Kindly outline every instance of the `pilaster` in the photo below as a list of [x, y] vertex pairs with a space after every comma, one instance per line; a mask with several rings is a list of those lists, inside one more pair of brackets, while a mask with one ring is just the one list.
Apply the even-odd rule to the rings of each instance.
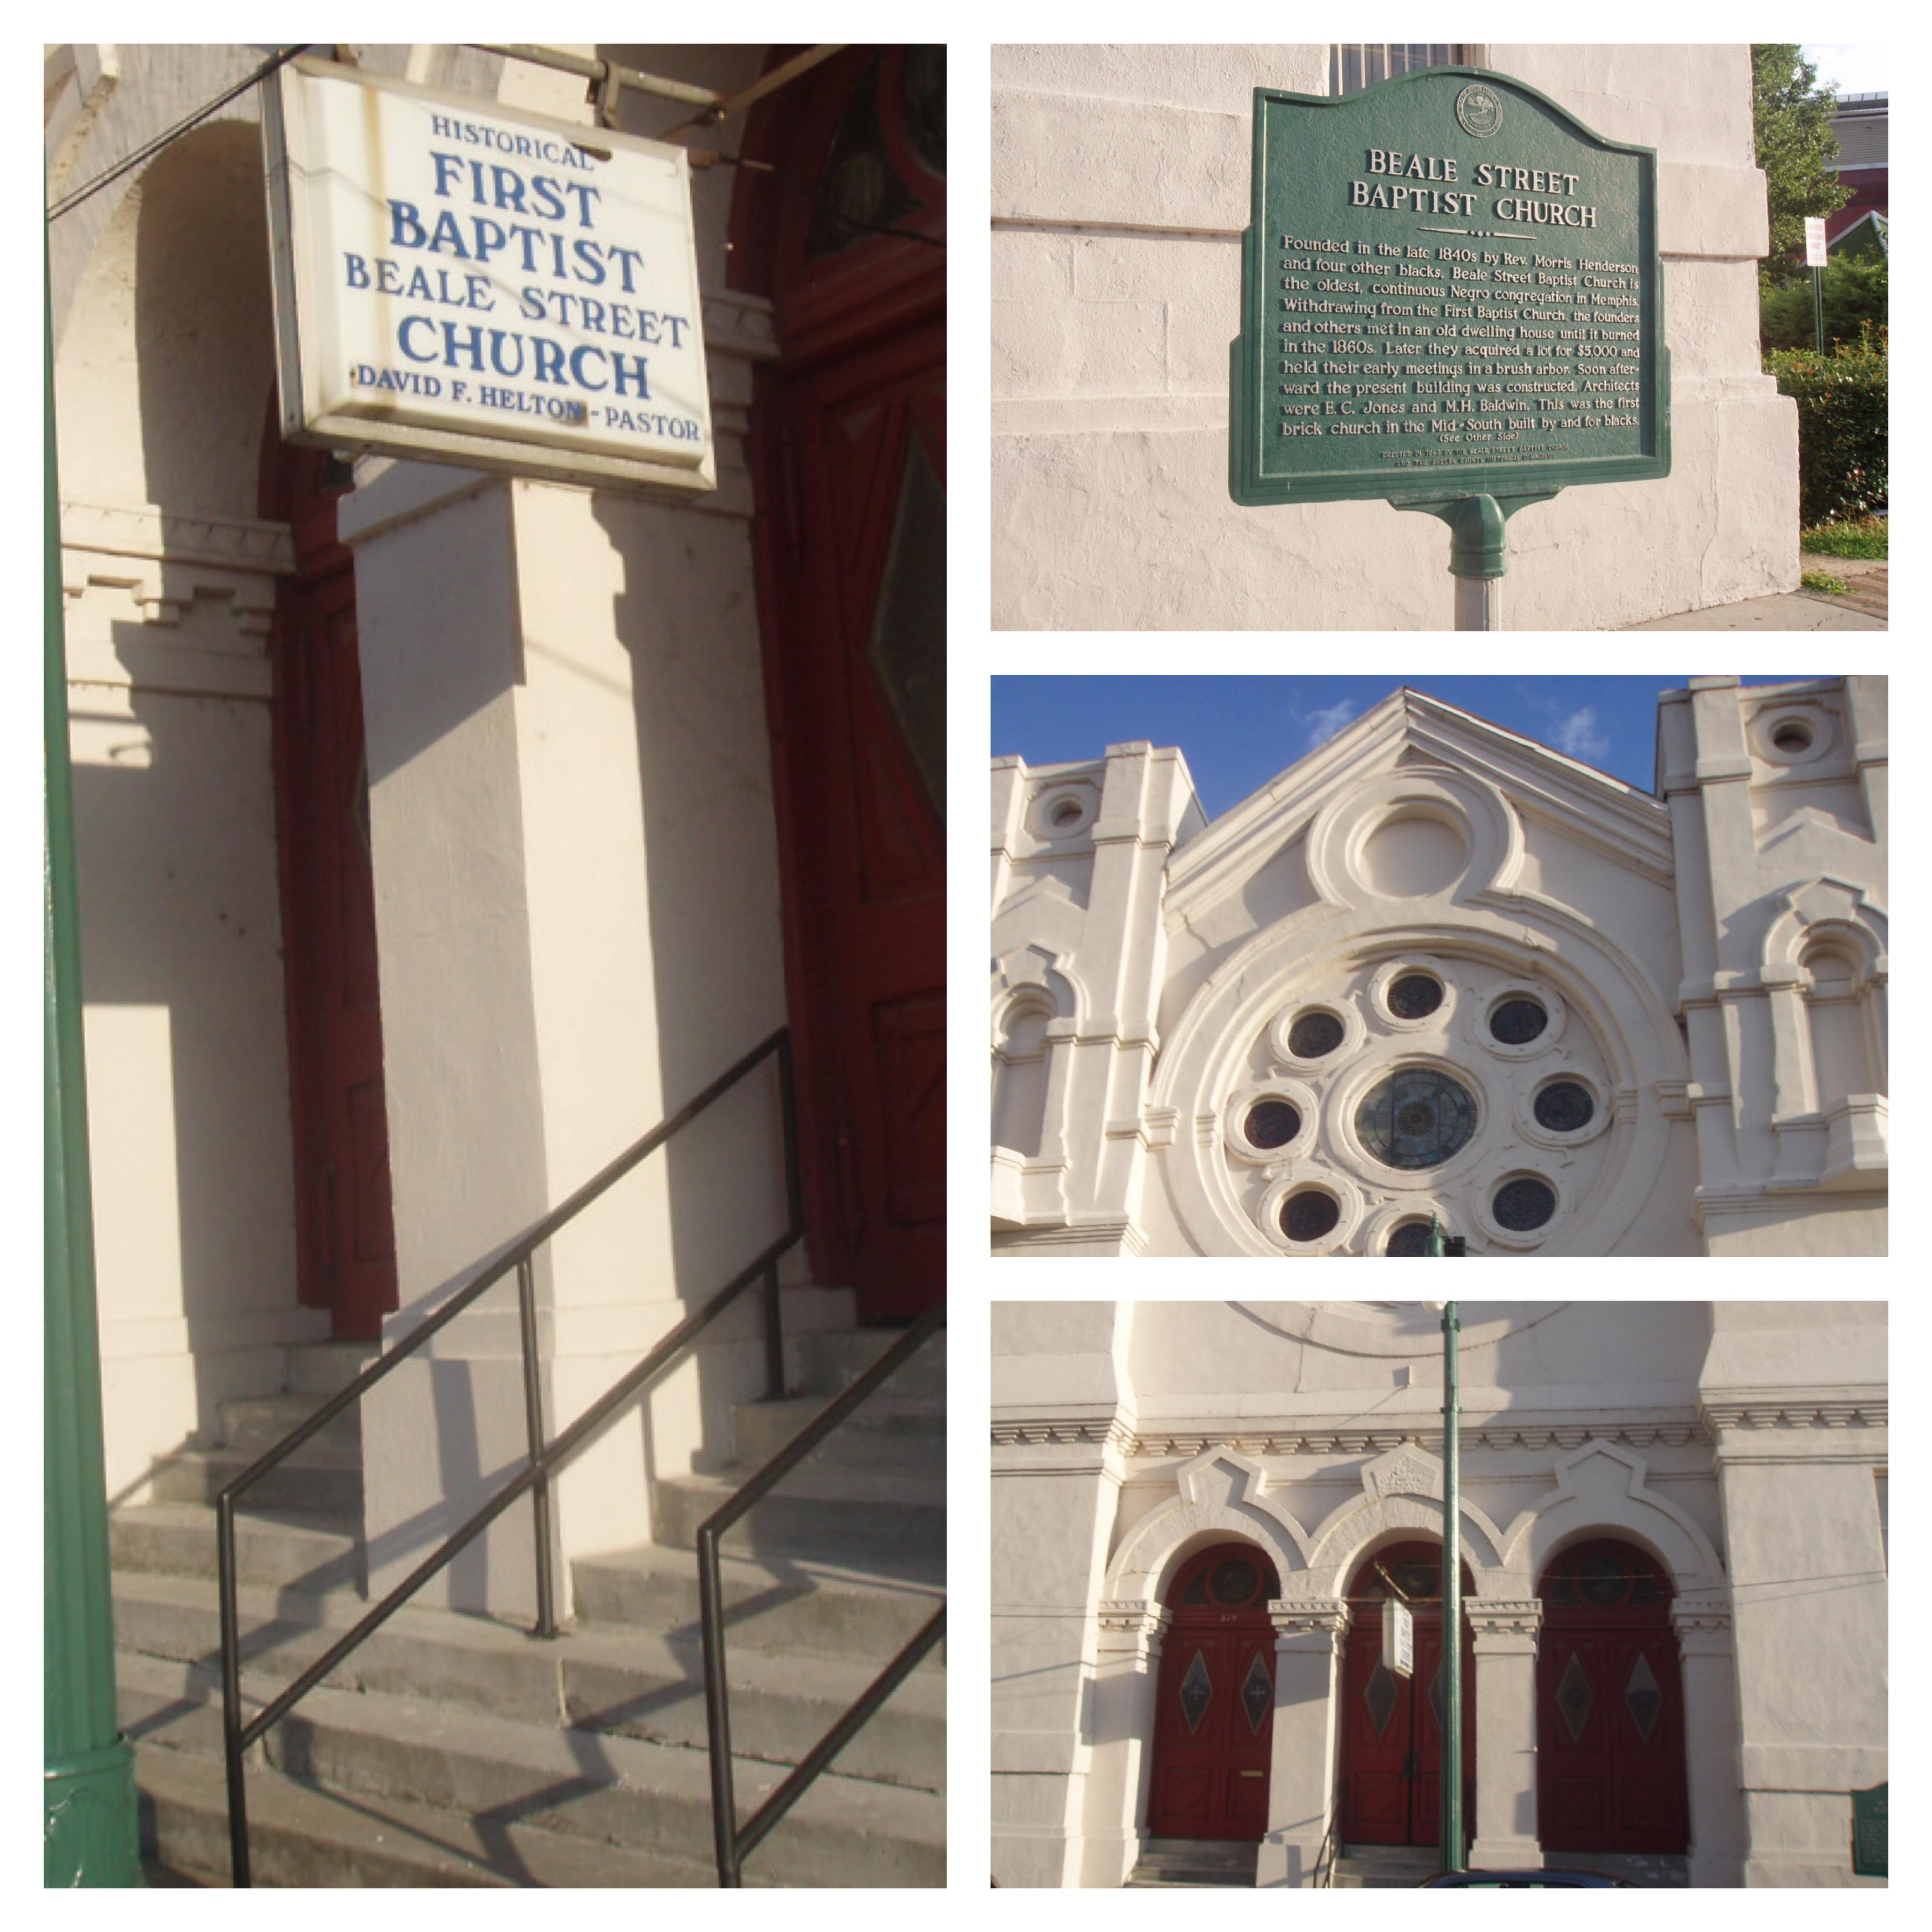
[[1276, 1600], [1268, 1606], [1276, 1639], [1276, 1684], [1268, 1828], [1258, 1853], [1256, 1887], [1314, 1886], [1332, 1820], [1339, 1742], [1342, 1665], [1352, 1611], [1346, 1599]]
[[1736, 1681], [1730, 1604], [1707, 1598], [1680, 1599], [1672, 1607], [1671, 1623], [1678, 1638], [1684, 1706], [1684, 1722], [1689, 1810], [1688, 1878], [1692, 1887], [1737, 1887], [1743, 1883], [1745, 1826], [1739, 1759]]
[[1465, 1600], [1464, 1612], [1474, 1638], [1476, 1708], [1476, 1833], [1471, 1852], [1471, 1865], [1484, 1869], [1537, 1868], [1542, 1865], [1537, 1810], [1536, 1658], [1542, 1606], [1539, 1600]]

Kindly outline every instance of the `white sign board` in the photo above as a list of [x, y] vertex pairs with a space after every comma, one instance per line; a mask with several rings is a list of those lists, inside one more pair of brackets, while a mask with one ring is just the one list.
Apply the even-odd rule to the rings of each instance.
[[283, 433], [290, 439], [587, 483], [691, 494], [716, 487], [686, 153], [675, 147], [525, 114], [306, 57], [282, 68], [268, 96], [265, 118]]
[[1828, 260], [1826, 236], [1826, 222], [1823, 218], [1805, 218], [1804, 221], [1806, 254], [1806, 266], [1819, 268], [1826, 266]]
[[1384, 1599], [1382, 1606], [1382, 1660], [1395, 1676], [1406, 1678], [1412, 1674], [1414, 1665], [1413, 1618], [1408, 1608], [1394, 1598]]

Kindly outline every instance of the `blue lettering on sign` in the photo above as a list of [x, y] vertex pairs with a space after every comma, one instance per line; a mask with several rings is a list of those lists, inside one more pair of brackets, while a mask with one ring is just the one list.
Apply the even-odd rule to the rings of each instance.
[[[637, 435], [700, 442], [704, 428], [696, 418], [638, 407], [652, 402], [649, 357], [618, 344], [681, 350], [695, 319], [621, 299], [641, 293], [645, 262], [641, 250], [606, 241], [597, 231], [607, 206], [604, 190], [591, 178], [602, 157], [578, 145], [436, 115], [430, 117], [434, 201], [426, 206], [394, 197], [386, 201], [388, 254], [342, 253], [343, 287], [413, 306], [392, 323], [398, 369], [356, 364], [350, 374], [356, 388], [451, 400], [578, 427], [594, 420], [585, 396], [614, 398], [596, 406], [599, 426]], [[449, 319], [448, 310], [491, 316], [507, 292], [520, 322], [559, 327], [566, 337]], [[513, 269], [529, 278], [510, 291], [500, 277]]]

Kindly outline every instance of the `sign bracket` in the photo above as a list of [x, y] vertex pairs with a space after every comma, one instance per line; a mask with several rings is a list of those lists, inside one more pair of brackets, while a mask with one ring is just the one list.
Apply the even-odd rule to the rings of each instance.
[[1507, 567], [1507, 518], [1528, 504], [1550, 500], [1559, 492], [1552, 489], [1498, 496], [1486, 494], [1452, 497], [1389, 498], [1391, 508], [1437, 515], [1449, 526], [1452, 536], [1449, 569], [1456, 581], [1456, 629], [1499, 628], [1498, 599], [1494, 580], [1504, 575]]

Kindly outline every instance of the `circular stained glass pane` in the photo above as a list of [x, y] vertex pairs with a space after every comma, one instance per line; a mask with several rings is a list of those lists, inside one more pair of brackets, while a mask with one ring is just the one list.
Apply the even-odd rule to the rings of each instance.
[[1577, 1581], [1580, 1591], [1586, 1600], [1596, 1606], [1606, 1607], [1619, 1602], [1625, 1592], [1629, 1576], [1623, 1564], [1613, 1558], [1600, 1554], [1587, 1557], [1580, 1566]]
[[1391, 983], [1387, 993], [1387, 1002], [1391, 1013], [1402, 1019], [1419, 1019], [1438, 1010], [1443, 998], [1443, 988], [1439, 981], [1428, 974], [1414, 973], [1401, 975]]
[[1552, 1217], [1556, 1204], [1553, 1191], [1544, 1181], [1530, 1178], [1522, 1178], [1508, 1182], [1498, 1190], [1492, 1202], [1492, 1210], [1498, 1225], [1514, 1232], [1530, 1232], [1544, 1226]]
[[1334, 1198], [1322, 1190], [1306, 1189], [1291, 1196], [1283, 1206], [1280, 1221], [1284, 1231], [1292, 1241], [1304, 1243], [1318, 1240], [1334, 1229], [1339, 1219], [1339, 1205]]
[[1288, 1036], [1290, 1051], [1300, 1059], [1312, 1060], [1326, 1056], [1341, 1044], [1345, 1030], [1341, 1020], [1334, 1013], [1322, 1010], [1312, 1010], [1300, 1015], [1292, 1024]]
[[1534, 1098], [1534, 1112], [1536, 1120], [1546, 1129], [1553, 1132], [1573, 1132], [1586, 1126], [1594, 1117], [1594, 1100], [1589, 1090], [1577, 1082], [1559, 1081], [1541, 1089]]
[[1401, 1069], [1372, 1087], [1358, 1106], [1355, 1130], [1368, 1153], [1384, 1164], [1399, 1169], [1416, 1170], [1440, 1166], [1467, 1144], [1475, 1130], [1477, 1111], [1473, 1097], [1459, 1082], [1431, 1068]]
[[1489, 1022], [1491, 1035], [1501, 1043], [1512, 1046], [1526, 1044], [1540, 1036], [1549, 1024], [1547, 1012], [1540, 1002], [1527, 998], [1514, 998], [1502, 1001], [1491, 1012]]
[[1389, 1256], [1427, 1256], [1429, 1245], [1429, 1227], [1426, 1222], [1409, 1221], [1398, 1226], [1388, 1239], [1384, 1251]]
[[1252, 1598], [1259, 1584], [1258, 1574], [1252, 1564], [1240, 1559], [1228, 1559], [1214, 1566], [1210, 1586], [1215, 1601], [1224, 1607], [1238, 1607]]
[[1301, 1117], [1298, 1109], [1286, 1101], [1272, 1100], [1262, 1101], [1250, 1108], [1244, 1122], [1244, 1132], [1252, 1147], [1270, 1150], [1289, 1144], [1300, 1131]]

